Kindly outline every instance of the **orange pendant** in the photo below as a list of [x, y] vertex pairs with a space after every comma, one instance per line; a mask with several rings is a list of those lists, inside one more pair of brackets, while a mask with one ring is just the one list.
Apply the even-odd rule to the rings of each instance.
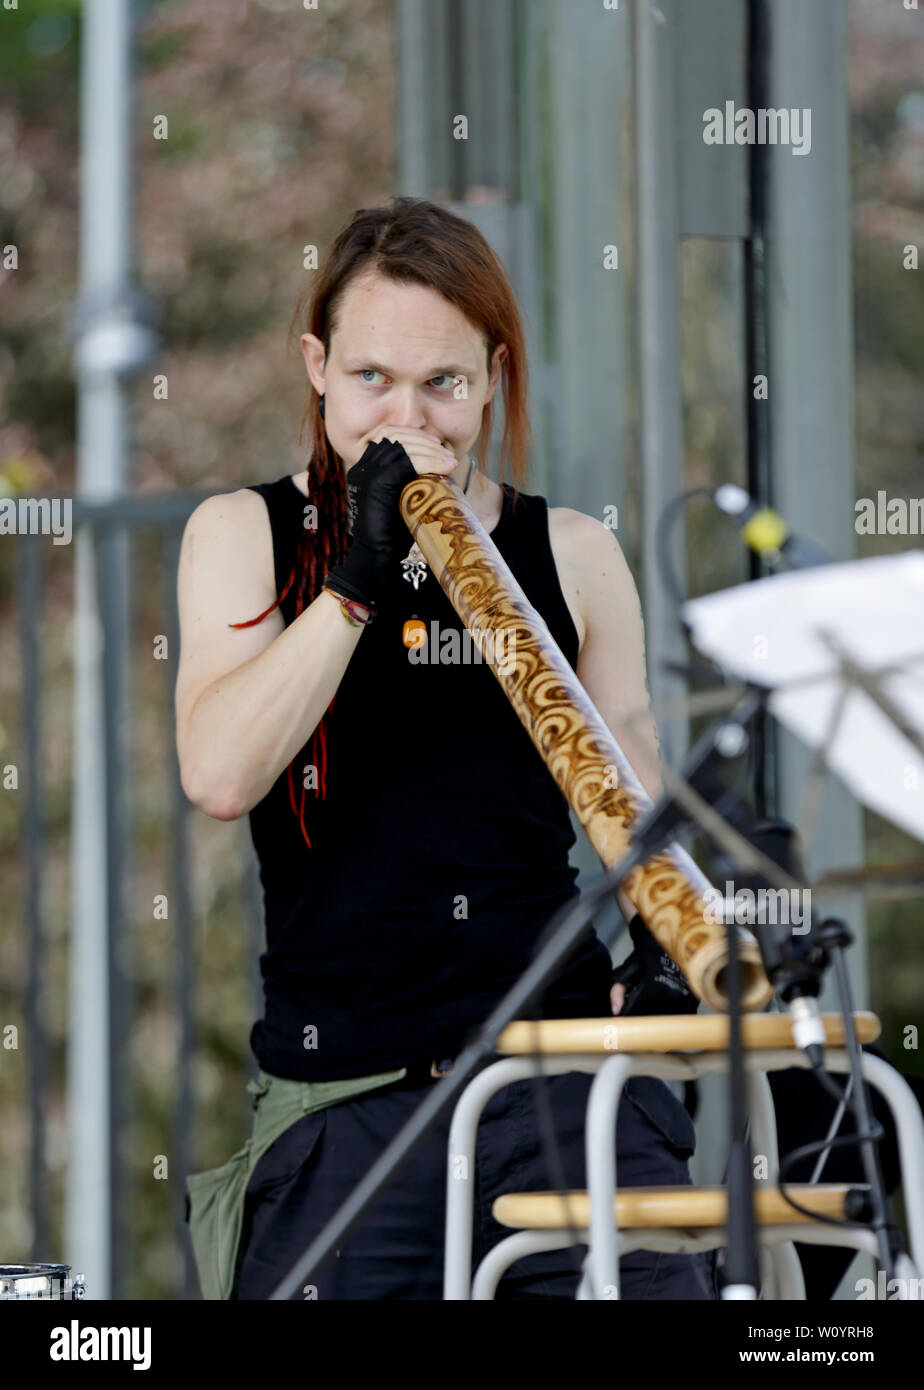
[[405, 648], [420, 647], [427, 642], [427, 633], [426, 624], [415, 615], [410, 619], [404, 621], [402, 638]]

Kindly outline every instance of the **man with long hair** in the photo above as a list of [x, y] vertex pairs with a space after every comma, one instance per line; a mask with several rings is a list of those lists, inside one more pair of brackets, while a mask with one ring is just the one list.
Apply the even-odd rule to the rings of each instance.
[[[310, 454], [307, 471], [206, 500], [192, 513], [184, 537], [178, 579], [182, 653], [176, 692], [178, 754], [185, 793], [205, 814], [228, 821], [248, 814], [263, 885], [267, 949], [260, 958], [266, 1009], [250, 1035], [260, 1077], [248, 1084], [256, 1111], [250, 1140], [225, 1166], [187, 1178], [191, 1234], [206, 1298], [267, 1298], [527, 965], [551, 915], [578, 892], [568, 854], [574, 839], [567, 803], [491, 672], [478, 662], [416, 661], [408, 626], [460, 635], [462, 625], [401, 519], [397, 498], [417, 473], [454, 478], [654, 798], [660, 791], [658, 745], [646, 689], [643, 628], [636, 588], [613, 532], [593, 518], [522, 491], [529, 438], [526, 353], [519, 311], [502, 264], [475, 226], [430, 201], [398, 198], [391, 205], [358, 211], [338, 236], [310, 294], [299, 340], [309, 379]], [[448, 1119], [444, 1117], [377, 1199], [305, 1296], [341, 1299], [438, 1299], [441, 1293]], [[474, 1245], [476, 1262], [506, 1234], [490, 1213], [501, 1192], [584, 1186], [584, 1118], [590, 1075], [571, 1072], [546, 1080], [560, 1166], [554, 1173], [541, 1141], [531, 1081], [508, 1086], [488, 1103], [478, 1134]], [[689, 1117], [664, 1082], [639, 1076], [626, 1085], [616, 1135], [619, 1185], [688, 1183], [695, 1135]], [[545, 1017], [605, 1017], [622, 1002], [608, 953], [595, 936], [569, 958], [540, 1001]], [[704, 1259], [639, 1251], [621, 1260], [622, 1298], [714, 1298]], [[519, 1260], [498, 1288], [500, 1298], [574, 1297], [580, 1270], [575, 1249]], [[502, 385], [505, 416], [498, 485], [483, 471], [497, 386]], [[667, 1008], [697, 1006], [682, 984]]]

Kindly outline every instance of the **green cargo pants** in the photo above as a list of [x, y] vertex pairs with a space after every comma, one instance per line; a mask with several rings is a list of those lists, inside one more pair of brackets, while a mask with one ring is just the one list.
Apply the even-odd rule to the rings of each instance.
[[257, 1080], [247, 1081], [246, 1090], [254, 1095], [252, 1131], [244, 1146], [220, 1167], [187, 1175], [185, 1182], [190, 1238], [204, 1300], [229, 1300], [239, 1267], [239, 1246], [243, 1220], [245, 1194], [251, 1175], [263, 1154], [296, 1121], [306, 1114], [389, 1084], [406, 1076], [405, 1067], [389, 1072], [353, 1079], [328, 1082], [305, 1082], [275, 1077], [260, 1070]]

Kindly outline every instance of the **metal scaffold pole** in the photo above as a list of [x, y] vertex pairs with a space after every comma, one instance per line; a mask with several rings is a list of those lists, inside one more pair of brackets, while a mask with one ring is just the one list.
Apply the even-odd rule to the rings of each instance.
[[[113, 1218], [119, 1189], [116, 1142], [125, 1129], [123, 1097], [127, 1095], [129, 1054], [121, 1018], [124, 991], [114, 987], [126, 973], [126, 941], [119, 900], [122, 871], [121, 747], [126, 700], [128, 572], [126, 535], [112, 528], [94, 536], [85, 524], [75, 535], [74, 720], [68, 1065], [68, 1155], [64, 1258], [86, 1277], [88, 1298], [107, 1299], [119, 1291], [118, 1221]], [[125, 492], [128, 423], [127, 378], [147, 358], [151, 343], [130, 284], [132, 199], [131, 172], [132, 121], [131, 92], [132, 5], [126, 0], [87, 0], [82, 12], [80, 258], [74, 358], [77, 387], [77, 498], [99, 503]]]

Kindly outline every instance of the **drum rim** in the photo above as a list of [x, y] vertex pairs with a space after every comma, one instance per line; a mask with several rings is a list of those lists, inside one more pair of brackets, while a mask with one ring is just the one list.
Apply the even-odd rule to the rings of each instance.
[[46, 1262], [27, 1264], [20, 1263], [0, 1264], [0, 1279], [7, 1278], [38, 1277], [47, 1273], [57, 1274], [68, 1271], [72, 1268], [69, 1264]]

